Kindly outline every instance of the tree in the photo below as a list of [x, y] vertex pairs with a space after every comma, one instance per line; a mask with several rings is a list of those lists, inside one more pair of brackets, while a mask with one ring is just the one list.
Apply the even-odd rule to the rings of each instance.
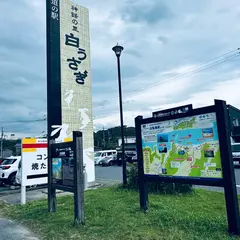
[[[118, 145], [118, 140], [121, 136], [121, 128], [120, 126], [116, 126], [105, 130], [99, 130], [98, 132], [94, 133], [94, 146], [103, 148], [107, 150], [108, 149], [115, 149]], [[131, 127], [123, 126], [125, 127], [124, 131], [124, 135], [129, 137], [131, 136], [135, 136], [135, 127]]]
[[14, 153], [12, 154], [15, 155], [16, 153], [16, 149], [15, 145], [18, 143], [21, 143], [21, 139], [15, 140], [8, 140], [4, 139], [3, 142], [3, 150], [9, 149], [10, 150]]

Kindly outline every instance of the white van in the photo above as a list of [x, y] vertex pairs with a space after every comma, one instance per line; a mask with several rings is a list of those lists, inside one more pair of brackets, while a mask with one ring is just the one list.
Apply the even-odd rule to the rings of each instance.
[[94, 153], [94, 159], [95, 165], [99, 165], [101, 161], [102, 160], [106, 157], [108, 157], [112, 155], [116, 155], [117, 153], [117, 151], [115, 150], [102, 150], [104, 151], [99, 151]]

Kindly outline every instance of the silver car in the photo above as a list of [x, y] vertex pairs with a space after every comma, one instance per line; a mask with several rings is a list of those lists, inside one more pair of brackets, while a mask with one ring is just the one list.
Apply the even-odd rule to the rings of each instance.
[[117, 157], [115, 153], [114, 155], [113, 155], [106, 157], [100, 161], [100, 164], [103, 166], [111, 166], [117, 163]]

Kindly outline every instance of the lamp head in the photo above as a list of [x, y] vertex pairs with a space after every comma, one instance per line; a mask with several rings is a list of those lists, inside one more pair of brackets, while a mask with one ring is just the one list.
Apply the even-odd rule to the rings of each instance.
[[112, 48], [112, 49], [115, 53], [117, 57], [120, 57], [121, 53], [122, 52], [124, 48], [121, 46], [117, 44], [117, 45]]

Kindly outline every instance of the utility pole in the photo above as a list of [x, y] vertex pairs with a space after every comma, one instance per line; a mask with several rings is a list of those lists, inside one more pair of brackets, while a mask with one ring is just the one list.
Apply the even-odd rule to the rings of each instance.
[[4, 133], [3, 128], [2, 126], [1, 137], [1, 158], [3, 158], [3, 141]]
[[109, 128], [108, 131], [108, 144], [110, 147], [110, 137]]
[[105, 150], [105, 134], [104, 125], [103, 127], [103, 146]]

